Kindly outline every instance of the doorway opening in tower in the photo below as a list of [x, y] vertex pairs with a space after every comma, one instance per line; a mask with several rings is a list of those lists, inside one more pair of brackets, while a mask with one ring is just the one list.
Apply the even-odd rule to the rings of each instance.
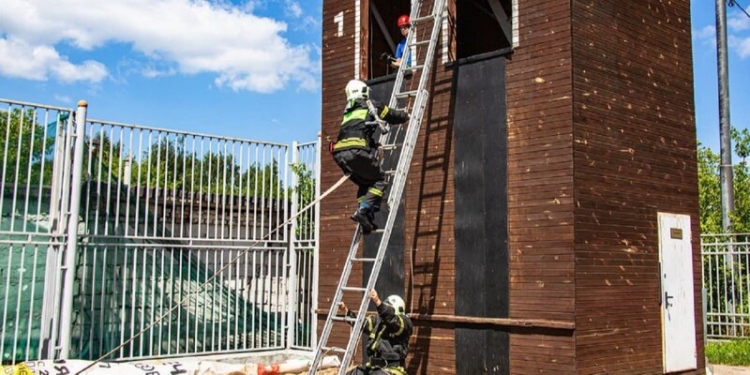
[[[437, 61], [444, 63], [482, 54], [498, 52], [511, 52], [513, 44], [513, 4], [518, 0], [447, 0], [447, 16], [441, 23], [440, 43], [436, 52]], [[367, 29], [362, 32], [367, 36], [366, 45], [369, 52], [363, 56], [367, 69], [367, 74], [369, 79], [395, 74], [398, 69], [389, 57], [398, 57], [398, 45], [405, 37], [401, 32], [405, 17], [409, 15], [411, 8], [411, 0], [369, 0]], [[412, 24], [410, 31], [417, 33], [417, 40], [429, 37], [429, 32], [421, 29], [419, 25]], [[412, 65], [417, 65], [420, 51], [415, 47], [412, 51]]]
[[455, 2], [455, 36], [456, 40], [455, 47], [455, 59], [461, 59], [477, 55], [505, 50], [510, 51], [513, 39], [512, 14], [514, 0], [464, 0]]
[[408, 0], [369, 0], [368, 44], [370, 52], [368, 56], [369, 78], [375, 78], [397, 73], [397, 67], [392, 64], [390, 57], [395, 57], [399, 43], [404, 37], [399, 26], [399, 21], [403, 24], [405, 20], [403, 16], [408, 17], [412, 3]]

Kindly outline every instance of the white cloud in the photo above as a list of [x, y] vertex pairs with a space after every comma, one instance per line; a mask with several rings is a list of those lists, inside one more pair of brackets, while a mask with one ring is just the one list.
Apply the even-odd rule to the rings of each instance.
[[730, 48], [741, 58], [745, 58], [750, 57], [750, 36], [747, 32], [750, 28], [750, 19], [744, 13], [736, 12], [729, 17], [727, 24], [728, 23], [729, 34], [728, 41]]
[[[112, 0], [92, 2], [88, 0], [0, 0], [0, 35], [5, 35], [7, 39], [0, 39], [0, 74], [30, 79], [45, 79], [50, 76], [66, 82], [83, 80], [97, 82], [107, 76], [107, 69], [101, 62], [89, 61], [73, 63], [58, 53], [60, 46], [74, 47], [75, 52], [98, 53], [101, 47], [113, 43], [130, 49], [120, 59], [141, 59], [144, 67], [139, 70], [144, 76], [151, 77], [168, 74], [189, 74], [208, 73], [217, 75], [216, 84], [236, 90], [271, 92], [295, 84], [308, 90], [317, 86], [315, 79], [319, 64], [311, 58], [312, 46], [294, 45], [281, 35], [287, 30], [287, 24], [270, 18], [256, 16], [250, 12], [263, 2], [256, 0], [250, 0], [238, 6], [225, 1], [185, 0]], [[296, 2], [287, 0], [288, 10], [302, 16], [302, 10]], [[34, 52], [31, 63], [13, 56], [28, 56], [29, 52]]]
[[61, 102], [67, 104], [73, 103], [73, 101], [71, 97], [66, 95], [55, 94], [54, 97], [54, 98], [56, 101]]
[[296, 1], [290, 0], [286, 0], [286, 13], [296, 18], [300, 18], [302, 16], [303, 12], [302, 8], [298, 2]]
[[750, 57], [750, 37], [741, 38], [739, 37], [730, 37], [729, 44], [731, 48], [735, 50], [738, 55], [742, 58]]
[[59, 55], [57, 51], [50, 46], [38, 45], [30, 45], [23, 40], [13, 39], [0, 39], [0, 74], [11, 77], [42, 81], [47, 80], [50, 76], [64, 82], [87, 81], [93, 83], [98, 83], [108, 75], [107, 68], [99, 62], [88, 60], [76, 65]]
[[732, 31], [741, 31], [750, 30], [750, 18], [743, 13], [733, 13], [727, 20], [728, 28]]
[[701, 29], [693, 31], [693, 38], [703, 42], [704, 44], [712, 40], [715, 40], [716, 31], [714, 26], [706, 26]]

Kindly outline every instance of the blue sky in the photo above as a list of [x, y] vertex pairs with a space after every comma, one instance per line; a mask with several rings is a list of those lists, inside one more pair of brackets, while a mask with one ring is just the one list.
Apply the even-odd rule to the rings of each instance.
[[[221, 0], [208, 3], [196, 0], [0, 0], [0, 98], [68, 107], [83, 99], [89, 101], [89, 118], [274, 142], [313, 141], [320, 126], [321, 87], [320, 82], [322, 0]], [[691, 0], [697, 137], [703, 143], [717, 150], [719, 138], [714, 0]], [[737, 6], [728, 8], [731, 121], [736, 128], [747, 128], [750, 124], [750, 20]], [[739, 7], [750, 8], [750, 0], [738, 0]]]

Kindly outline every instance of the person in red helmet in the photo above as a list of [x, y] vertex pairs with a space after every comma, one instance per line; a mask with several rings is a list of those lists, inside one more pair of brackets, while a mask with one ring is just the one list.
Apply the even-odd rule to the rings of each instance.
[[[397, 21], [397, 25], [402, 35], [402, 38], [398, 44], [394, 56], [384, 53], [381, 57], [385, 60], [389, 62], [391, 67], [398, 69], [401, 64], [402, 57], [406, 51], [406, 39], [411, 27], [409, 15], [401, 15]], [[407, 61], [407, 66], [411, 66], [411, 56], [408, 56]]]

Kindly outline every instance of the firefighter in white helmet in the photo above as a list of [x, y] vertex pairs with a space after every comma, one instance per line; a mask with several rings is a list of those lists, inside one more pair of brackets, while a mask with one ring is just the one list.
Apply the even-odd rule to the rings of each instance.
[[[370, 299], [377, 308], [378, 315], [368, 316], [363, 326], [363, 332], [367, 337], [367, 349], [368, 362], [346, 373], [349, 375], [407, 375], [405, 367], [405, 360], [408, 353], [410, 337], [413, 331], [413, 324], [405, 312], [405, 302], [399, 295], [391, 295], [382, 302], [376, 290], [372, 290], [369, 295]], [[339, 313], [352, 318], [356, 318], [355, 314], [348, 309], [344, 302], [339, 302]]]
[[347, 102], [337, 140], [331, 149], [334, 159], [339, 167], [346, 173], [350, 175], [350, 179], [358, 186], [357, 198], [358, 209], [349, 217], [361, 226], [364, 234], [368, 234], [377, 227], [374, 222], [374, 213], [379, 211], [381, 201], [387, 187], [385, 175], [381, 168], [378, 153], [379, 142], [374, 138], [378, 127], [378, 120], [393, 124], [399, 124], [409, 120], [409, 115], [406, 111], [390, 108], [386, 105], [369, 99], [369, 87], [363, 82], [359, 80], [350, 80], [345, 89]]

